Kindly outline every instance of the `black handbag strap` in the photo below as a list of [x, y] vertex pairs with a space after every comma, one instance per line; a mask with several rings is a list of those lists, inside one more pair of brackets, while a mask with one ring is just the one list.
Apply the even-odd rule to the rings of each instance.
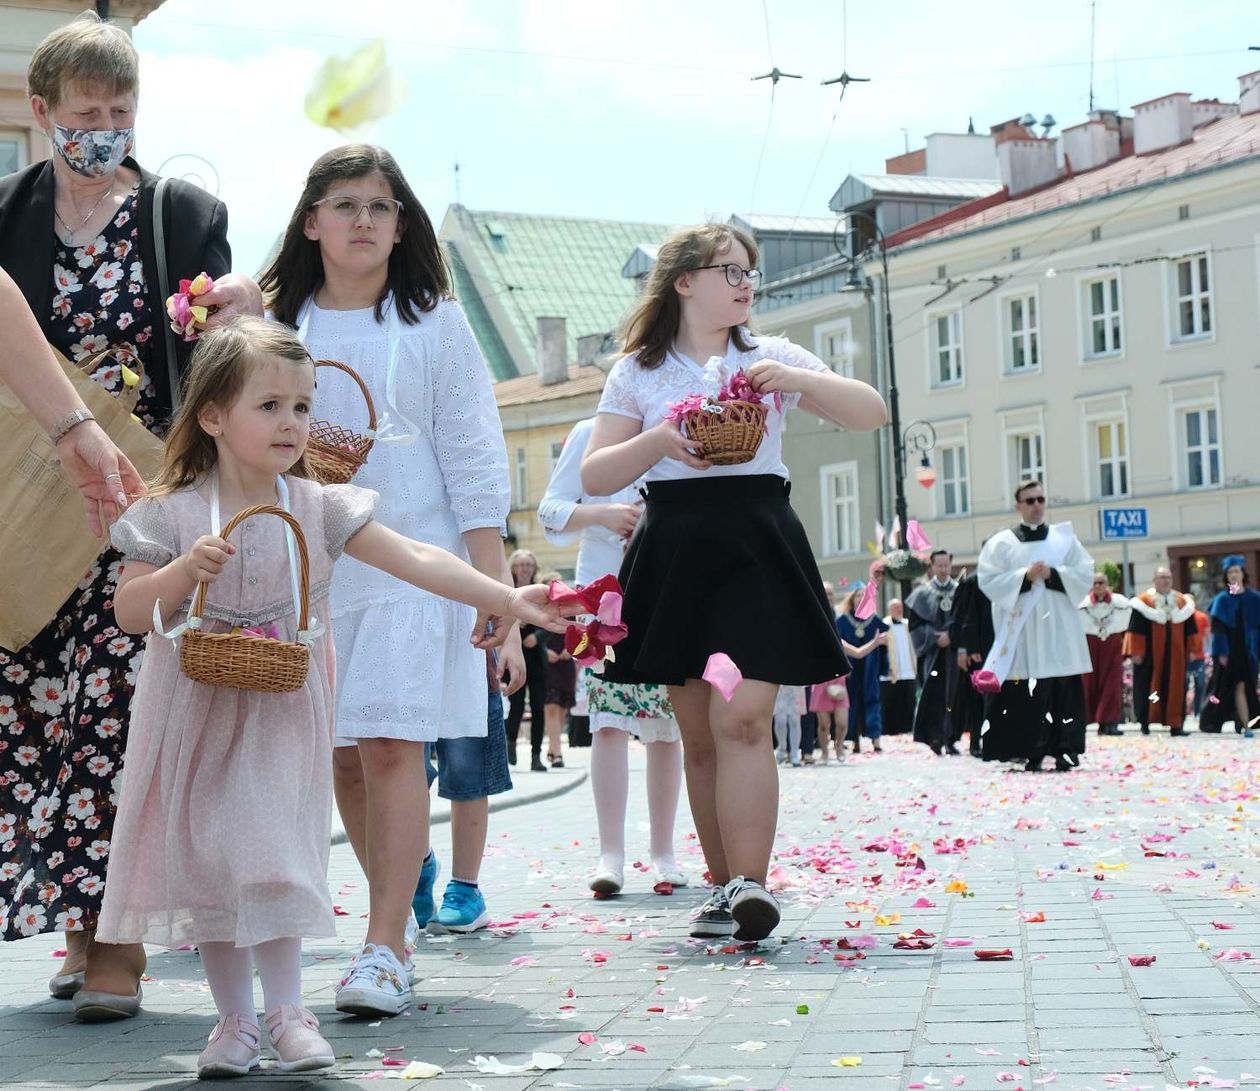
[[181, 399], [177, 349], [175, 335], [165, 310], [166, 301], [172, 293], [168, 270], [165, 240], [164, 215], [165, 193], [169, 179], [163, 177], [158, 180], [154, 193], [153, 210], [153, 234], [155, 245], [159, 294], [162, 306], [161, 321], [164, 329], [168, 378], [172, 415], [178, 411]]

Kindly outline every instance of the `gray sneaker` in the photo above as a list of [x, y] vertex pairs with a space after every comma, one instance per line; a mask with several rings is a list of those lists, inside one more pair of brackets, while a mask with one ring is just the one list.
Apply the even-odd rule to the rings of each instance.
[[738, 941], [758, 941], [768, 936], [780, 922], [780, 911], [777, 901], [759, 884], [742, 876], [736, 876], [727, 884], [725, 891], [734, 923], [733, 938]]
[[712, 938], [725, 939], [731, 937], [734, 925], [725, 887], [719, 885], [712, 888], [708, 899], [693, 916], [689, 934], [696, 938]]

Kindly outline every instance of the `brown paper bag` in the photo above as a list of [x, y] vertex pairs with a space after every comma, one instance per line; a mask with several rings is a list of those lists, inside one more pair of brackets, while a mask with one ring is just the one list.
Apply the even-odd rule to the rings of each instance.
[[[16, 652], [38, 634], [54, 617], [108, 541], [95, 539], [87, 528], [80, 493], [61, 472], [57, 451], [43, 430], [7, 386], [0, 382], [0, 647]], [[96, 368], [111, 362], [109, 352], [91, 359], [80, 369], [52, 350], [97, 421], [147, 480], [154, 477], [161, 464], [162, 442], [130, 416], [138, 398], [138, 387], [125, 389], [117, 398], [91, 377]], [[138, 371], [137, 362], [127, 358], [126, 365]]]

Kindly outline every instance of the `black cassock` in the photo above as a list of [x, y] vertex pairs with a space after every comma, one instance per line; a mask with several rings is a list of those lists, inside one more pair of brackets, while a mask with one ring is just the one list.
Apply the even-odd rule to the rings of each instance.
[[972, 573], [959, 581], [950, 622], [951, 647], [956, 663], [958, 651], [966, 650], [969, 655], [979, 655], [979, 661], [971, 662], [966, 670], [959, 668], [952, 710], [953, 734], [956, 739], [968, 733], [971, 753], [980, 754], [980, 732], [985, 716], [984, 696], [973, 688], [970, 681], [971, 672], [981, 668], [993, 644], [994, 634], [991, 603], [979, 586], [976, 574]]
[[951, 713], [957, 678], [956, 657], [952, 646], [939, 647], [936, 634], [948, 631], [958, 582], [950, 579], [943, 587], [930, 580], [914, 589], [905, 605], [911, 631], [919, 661], [921, 689], [914, 724], [914, 738], [937, 751], [952, 745], [958, 737], [954, 732]]

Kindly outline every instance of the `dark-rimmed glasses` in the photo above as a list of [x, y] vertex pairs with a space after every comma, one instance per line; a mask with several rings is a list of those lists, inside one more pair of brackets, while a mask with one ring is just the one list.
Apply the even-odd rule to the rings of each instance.
[[386, 222], [398, 218], [404, 208], [402, 202], [393, 198], [376, 198], [365, 202], [354, 196], [346, 194], [332, 194], [314, 202], [314, 207], [327, 203], [334, 214], [344, 220], [352, 222], [358, 219], [362, 211], [366, 206], [371, 220]]
[[1020, 503], [1029, 505], [1038, 504], [1046, 504], [1046, 496], [1034, 496], [1021, 499]]
[[762, 273], [759, 269], [745, 269], [737, 263], [719, 263], [696, 267], [696, 271], [708, 269], [722, 269], [728, 284], [733, 287], [739, 287], [746, 276], [751, 287], [756, 288], [761, 281]]

